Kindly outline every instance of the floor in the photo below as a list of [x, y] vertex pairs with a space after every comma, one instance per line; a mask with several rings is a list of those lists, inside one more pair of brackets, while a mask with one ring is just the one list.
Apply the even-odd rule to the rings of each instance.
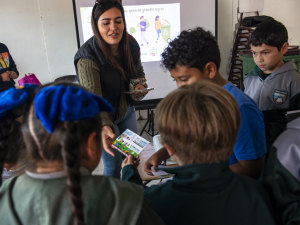
[[[137, 116], [137, 118], [141, 118], [137, 121], [138, 123], [138, 133], [139, 135], [142, 130], [147, 121], [148, 120], [140, 117], [140, 111], [136, 112]], [[101, 175], [103, 174], [104, 166], [103, 161], [101, 160], [98, 166], [93, 172], [94, 175]], [[143, 132], [142, 137], [143, 137], [147, 140], [151, 142], [153, 141], [153, 139], [151, 135], [147, 134], [147, 132]], [[154, 133], [156, 134], [157, 132], [156, 127], [154, 127]], [[149, 130], [147, 129], [146, 129], [147, 131]], [[148, 129], [148, 126], [147, 127]]]

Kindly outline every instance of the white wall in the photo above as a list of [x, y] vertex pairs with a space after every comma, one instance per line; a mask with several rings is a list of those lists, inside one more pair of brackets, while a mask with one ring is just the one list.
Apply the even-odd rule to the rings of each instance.
[[[20, 79], [26, 73], [35, 73], [42, 83], [49, 82], [60, 76], [75, 74], [73, 59], [77, 49], [77, 45], [72, 0], [28, 0], [24, 1], [12, 0], [0, 0], [0, 15], [1, 21], [0, 42], [5, 43], [8, 47], [18, 67], [20, 74]], [[237, 14], [238, 0], [219, 0], [218, 7], [218, 41], [220, 46], [222, 61], [220, 71], [223, 76], [227, 77], [226, 67], [230, 56], [230, 49], [233, 43], [233, 35], [234, 27], [237, 21]], [[289, 32], [290, 39], [289, 42], [293, 45], [300, 45], [300, 25], [299, 27], [300, 15], [298, 11], [300, 8], [300, 0], [263, 0], [265, 1], [263, 14], [271, 16], [285, 24]]]
[[44, 83], [52, 81], [56, 78], [65, 75], [75, 74], [73, 59], [77, 49], [77, 42], [76, 38], [74, 17], [72, 4], [72, 0], [28, 0], [24, 1], [12, 0], [0, 0], [0, 16], [1, 20], [0, 37], [0, 42], [7, 45], [20, 73], [20, 79], [26, 73], [35, 73], [40, 81]]

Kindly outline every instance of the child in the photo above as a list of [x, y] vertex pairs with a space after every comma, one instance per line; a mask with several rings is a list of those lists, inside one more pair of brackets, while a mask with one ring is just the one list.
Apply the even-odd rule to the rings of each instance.
[[[156, 124], [161, 135], [161, 139], [169, 154], [180, 166], [161, 170], [174, 175], [173, 179], [161, 185], [154, 185], [144, 190], [145, 197], [153, 208], [160, 216], [166, 224], [175, 225], [189, 224], [218, 225], [222, 224], [265, 225], [274, 223], [265, 193], [259, 183], [245, 176], [234, 173], [229, 169], [228, 157], [232, 154], [240, 125], [240, 118], [239, 107], [233, 96], [220, 86], [208, 81], [182, 86], [165, 97], [159, 104], [156, 110]], [[122, 179], [142, 183], [135, 166], [131, 164], [132, 157], [123, 161]]]
[[[2, 138], [1, 143], [5, 140], [7, 141], [7, 148], [8, 150], [4, 161], [2, 177], [2, 182], [14, 176], [18, 176], [24, 174], [27, 167], [28, 166], [26, 154], [26, 148], [22, 137], [21, 128], [21, 123], [18, 121], [14, 120], [9, 122], [12, 122], [7, 124], [7, 120], [2, 126], [3, 120], [0, 124], [0, 128], [3, 133], [3, 129], [7, 129], [8, 131], [6, 138]], [[6, 125], [10, 125], [9, 127]]]
[[[161, 220], [149, 207], [143, 198], [143, 188], [108, 177], [100, 176], [91, 176], [91, 172], [96, 168], [100, 160], [102, 151], [101, 134], [102, 129], [100, 112], [114, 110], [102, 97], [91, 94], [75, 84], [52, 86], [42, 87], [37, 93], [29, 109], [24, 116], [22, 131], [32, 167], [24, 175], [10, 179], [3, 184], [0, 190], [0, 212], [1, 224], [108, 224], [162, 224]], [[7, 102], [11, 102], [15, 99], [7, 97]]]
[[[37, 85], [26, 84], [22, 90], [20, 89], [11, 88], [7, 90], [0, 93], [0, 157], [0, 173], [2, 173], [2, 182], [14, 176], [18, 176], [24, 173], [28, 165], [27, 160], [27, 153], [25, 145], [23, 139], [21, 131], [21, 123], [15, 119], [24, 113], [26, 103], [26, 99], [31, 99], [34, 95], [34, 91]], [[12, 101], [7, 101], [8, 96], [13, 97]], [[0, 187], [1, 185], [1, 178], [0, 180]], [[6, 110], [9, 108], [10, 110]]]
[[290, 121], [287, 125], [287, 130], [285, 131], [277, 138], [272, 147], [269, 155], [269, 159], [265, 167], [264, 173], [262, 177], [262, 184], [268, 191], [271, 197], [275, 212], [275, 219], [277, 223], [281, 225], [288, 224], [300, 224], [300, 200], [299, 196], [300, 184], [300, 133], [300, 111], [298, 111], [298, 117]]
[[269, 150], [273, 142], [286, 128], [287, 121], [286, 120], [285, 115], [287, 111], [298, 110], [300, 109], [300, 75], [295, 67], [293, 60], [289, 61], [283, 61], [282, 57], [287, 51], [289, 46], [287, 30], [283, 24], [274, 20], [267, 20], [269, 21], [262, 22], [253, 32], [250, 39], [251, 48], [256, 65], [254, 69], [244, 76], [244, 92], [248, 95], [255, 101], [259, 108], [263, 112], [266, 132], [267, 148]]
[[6, 45], [2, 43], [0, 43], [0, 92], [4, 91], [12, 87], [14, 87], [15, 83], [15, 81], [14, 80], [18, 78], [19, 74], [17, 67]]
[[[233, 172], [239, 173], [256, 179], [260, 177], [263, 165], [263, 157], [266, 151], [264, 131], [263, 115], [253, 100], [222, 77], [218, 71], [220, 64], [220, 53], [218, 45], [214, 37], [210, 32], [198, 27], [192, 30], [182, 31], [178, 37], [172, 41], [162, 54], [162, 65], [170, 71], [171, 75], [176, 82], [178, 87], [196, 82], [200, 80], [208, 80], [222, 87], [231, 93], [238, 102], [241, 114], [241, 125], [234, 151], [229, 160], [229, 165]], [[154, 168], [169, 156], [166, 149], [162, 149], [152, 156], [145, 164], [145, 169], [150, 174], [152, 173], [150, 168], [154, 165]]]

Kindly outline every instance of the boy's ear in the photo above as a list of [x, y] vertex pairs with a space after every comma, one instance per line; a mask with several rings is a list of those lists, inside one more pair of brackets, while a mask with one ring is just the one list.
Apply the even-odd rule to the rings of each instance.
[[175, 153], [170, 147], [168, 144], [164, 144], [164, 146], [165, 146], [167, 150], [169, 155], [172, 157], [174, 154], [175, 156]]
[[287, 53], [285, 52], [287, 52], [289, 47], [289, 43], [287, 42], [285, 43], [284, 43], [281, 49], [281, 52], [283, 55]]
[[217, 72], [217, 68], [215, 64], [216, 63], [210, 62], [209, 62], [205, 65], [204, 69], [206, 73], [210, 79], [213, 79], [218, 71]]
[[96, 138], [96, 132], [92, 132], [89, 136], [87, 141], [86, 148], [86, 152], [90, 158], [94, 158], [96, 156], [95, 152], [97, 148], [97, 146], [95, 136]]

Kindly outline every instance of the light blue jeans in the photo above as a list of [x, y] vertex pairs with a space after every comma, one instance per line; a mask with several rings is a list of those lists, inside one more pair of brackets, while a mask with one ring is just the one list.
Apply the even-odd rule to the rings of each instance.
[[[114, 178], [120, 179], [120, 176], [121, 166], [123, 158], [123, 154], [118, 151], [115, 149], [110, 149], [114, 152], [115, 156], [116, 157], [114, 157], [109, 154], [103, 149], [102, 158], [102, 159], [104, 163], [104, 171], [102, 175], [116, 177]], [[134, 132], [137, 133], [137, 122], [134, 105], [133, 107], [129, 105], [125, 114], [121, 119], [114, 122], [116, 138], [127, 129], [129, 129]]]

